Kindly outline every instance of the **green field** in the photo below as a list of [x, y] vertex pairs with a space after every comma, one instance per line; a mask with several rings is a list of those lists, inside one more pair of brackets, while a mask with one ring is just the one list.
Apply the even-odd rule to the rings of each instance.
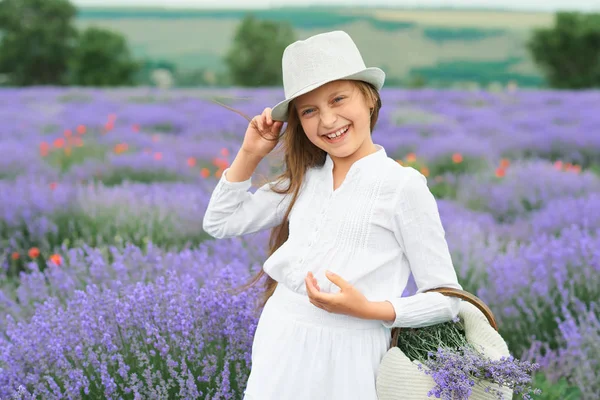
[[[299, 39], [328, 30], [343, 29], [352, 35], [362, 52], [367, 64], [379, 66], [386, 70], [389, 84], [405, 82], [412, 76], [420, 76], [430, 83], [446, 84], [452, 82], [506, 83], [512, 80], [524, 86], [537, 86], [544, 83], [524, 45], [533, 27], [552, 25], [553, 15], [548, 13], [509, 12], [503, 11], [409, 10], [370, 8], [311, 8], [258, 9], [251, 11], [257, 18], [286, 21], [292, 24]], [[127, 37], [136, 56], [156, 61], [169, 61], [182, 71], [202, 70], [212, 72], [224, 71], [222, 58], [231, 42], [237, 25], [248, 10], [168, 10], [152, 8], [81, 8], [77, 18], [77, 25], [81, 28], [93, 25], [111, 29], [122, 33]]]

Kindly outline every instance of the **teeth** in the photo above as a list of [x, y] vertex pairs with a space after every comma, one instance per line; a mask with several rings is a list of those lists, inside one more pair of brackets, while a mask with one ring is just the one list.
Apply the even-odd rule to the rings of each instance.
[[340, 136], [348, 130], [348, 127], [345, 127], [331, 134], [327, 135], [325, 135], [331, 139], [333, 139]]

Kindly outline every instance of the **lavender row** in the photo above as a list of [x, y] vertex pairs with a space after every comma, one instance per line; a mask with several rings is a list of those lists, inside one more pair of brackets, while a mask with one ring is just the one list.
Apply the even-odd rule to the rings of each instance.
[[[170, 252], [151, 246], [143, 250], [130, 245], [120, 249], [64, 249], [64, 264], [39, 271], [34, 264], [13, 293], [3, 292], [3, 314], [9, 315], [3, 322], [1, 391], [5, 395], [13, 394], [21, 384], [45, 399], [67, 397], [67, 389], [114, 398], [119, 394], [139, 392], [140, 398], [151, 396], [154, 390], [163, 390], [183, 398], [194, 398], [202, 390], [215, 390], [215, 398], [235, 398], [247, 375], [251, 346], [251, 339], [258, 315], [250, 305], [255, 303], [257, 293], [254, 289], [236, 295], [226, 294], [225, 289], [237, 287], [257, 272], [264, 255], [265, 235], [259, 235], [247, 241], [234, 239], [203, 244], [198, 250]], [[570, 331], [596, 329], [589, 325], [597, 316], [598, 281], [600, 266], [598, 233], [572, 228], [564, 231], [562, 237], [542, 236], [536, 242], [507, 249], [504, 256], [493, 258], [476, 293], [494, 309], [502, 331], [514, 351], [546, 346], [556, 353], [567, 354], [579, 348], [576, 341], [565, 342], [564, 336]], [[581, 368], [572, 376], [566, 358], [560, 355], [554, 362], [561, 362], [562, 374], [583, 381], [593, 374]], [[590, 307], [588, 320], [572, 322], [569, 311], [582, 306]], [[160, 379], [174, 378], [173, 388], [161, 387]], [[150, 365], [161, 373], [160, 377], [145, 374]], [[580, 352], [584, 362], [593, 366], [594, 359]], [[584, 341], [580, 350], [592, 345]], [[187, 370], [197, 379], [191, 382]]]
[[[246, 119], [210, 101], [215, 98], [252, 116], [277, 100], [278, 91], [171, 91], [163, 92], [124, 90], [105, 91], [25, 89], [17, 92], [6, 90], [0, 92], [0, 101], [6, 105], [0, 115], [3, 119], [3, 127], [0, 131], [0, 144], [10, 150], [0, 164], [0, 176], [12, 176], [30, 172], [51, 177], [61, 172], [54, 161], [55, 155], [64, 151], [64, 146], [55, 147], [55, 141], [65, 140], [66, 133], [83, 140], [83, 147], [95, 146], [112, 157], [90, 160], [69, 170], [69, 179], [92, 179], [94, 168], [144, 165], [150, 169], [162, 168], [184, 180], [196, 171], [185, 168], [190, 157], [209, 164], [225, 149], [232, 154], [237, 150], [247, 123]], [[387, 148], [393, 157], [400, 158], [411, 152], [432, 166], [446, 162], [455, 152], [494, 166], [502, 159], [543, 158], [552, 161], [560, 160], [588, 168], [600, 163], [600, 117], [593, 111], [600, 100], [600, 92], [577, 93], [539, 92], [493, 93], [440, 91], [412, 91], [385, 89], [382, 94], [385, 106], [373, 138]], [[41, 143], [48, 144], [50, 156], [40, 163], [39, 152]], [[117, 145], [127, 145], [127, 150], [114, 153]], [[163, 160], [159, 163], [154, 157], [159, 153]], [[75, 145], [73, 152], [85, 151]]]
[[[59, 398], [82, 392], [108, 398], [129, 397], [236, 398], [246, 375], [256, 314], [247, 307], [255, 301], [255, 291], [226, 298], [221, 290], [236, 285], [258, 269], [265, 256], [266, 235], [223, 241], [208, 241], [200, 226], [209, 193], [241, 142], [246, 120], [210, 101], [214, 97], [251, 115], [277, 100], [280, 92], [271, 90], [186, 91], [49, 89], [0, 91], [2, 126], [0, 130], [0, 249], [4, 270], [0, 296], [3, 336], [0, 381], [4, 398], [24, 387], [21, 399], [37, 388], [36, 397]], [[512, 350], [542, 360], [547, 375], [554, 379], [564, 377], [581, 388], [586, 399], [599, 391], [592, 378], [600, 373], [594, 346], [598, 339], [600, 255], [600, 180], [595, 172], [600, 165], [600, 116], [592, 111], [600, 99], [600, 92], [524, 92], [506, 93], [386, 90], [383, 94], [385, 105], [374, 138], [394, 157], [425, 172], [436, 195], [449, 244], [461, 283], [491, 305]], [[140, 311], [127, 322], [116, 310], [122, 306], [131, 315], [132, 293], [139, 297]], [[8, 274], [18, 261], [24, 271], [15, 279]], [[275, 165], [266, 163], [260, 173], [267, 173]], [[47, 349], [36, 355], [29, 349]]]
[[[201, 230], [203, 214], [216, 179], [187, 182], [154, 182], [150, 184], [123, 181], [113, 186], [101, 182], [84, 184], [61, 181], [48, 183], [44, 177], [22, 176], [12, 180], [0, 180], [0, 240], [7, 256], [15, 252], [22, 254], [33, 245], [47, 252], [66, 239], [75, 237], [91, 245], [113, 242], [117, 233], [123, 240], [141, 244], [144, 239], [159, 245], [174, 245], [187, 242], [197, 243], [208, 237]], [[518, 232], [539, 232], [549, 219], [539, 216], [530, 221], [527, 216], [540, 210], [552, 202], [564, 208], [560, 214], [563, 221], [587, 218], [596, 221], [600, 218], [593, 208], [585, 215], [569, 205], [580, 198], [600, 192], [600, 177], [586, 171], [578, 174], [555, 169], [551, 163], [539, 162], [514, 163], [504, 178], [498, 179], [490, 171], [458, 176], [453, 179], [455, 204], [482, 213], [485, 218], [492, 217], [499, 224], [491, 224], [490, 231], [507, 231], [514, 235], [524, 235]], [[553, 223], [556, 229], [560, 228], [556, 218]], [[520, 227], [510, 230], [512, 225]]]
[[0, 240], [5, 270], [13, 258], [23, 259], [32, 246], [45, 253], [53, 251], [66, 240], [86, 243], [90, 245], [110, 244], [118, 241], [142, 244], [149, 241], [163, 245], [181, 247], [187, 243], [196, 244], [208, 238], [202, 229], [202, 220], [208, 200], [208, 189], [201, 183], [167, 183], [148, 185], [137, 183], [126, 183], [116, 186], [107, 186], [100, 184], [81, 185], [62, 182], [53, 187], [41, 178], [23, 177], [13, 181], [0, 181]]
[[[0, 397], [30, 399], [100, 398], [113, 399], [128, 397], [137, 399], [154, 398], [194, 398], [239, 399], [249, 372], [251, 340], [256, 324], [255, 291], [232, 295], [226, 290], [242, 283], [241, 279], [247, 276], [247, 262], [235, 262], [219, 265], [210, 279], [204, 280], [201, 273], [180, 274], [171, 268], [153, 281], [122, 284], [116, 279], [109, 288], [89, 285], [83, 290], [78, 290], [63, 304], [52, 296], [38, 307], [29, 322], [19, 323], [8, 317], [4, 336], [0, 341], [2, 372], [0, 376]], [[183, 256], [174, 260], [184, 264]]]

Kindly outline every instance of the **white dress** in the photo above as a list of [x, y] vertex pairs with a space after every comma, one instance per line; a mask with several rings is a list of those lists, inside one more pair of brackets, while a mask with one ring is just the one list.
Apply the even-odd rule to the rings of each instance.
[[[383, 147], [377, 145], [378, 151], [355, 161], [339, 189], [333, 190], [332, 161], [328, 155], [324, 166], [310, 169], [290, 216], [289, 238], [263, 265], [264, 271], [279, 283], [277, 289], [262, 311], [253, 342], [251, 371], [245, 392], [244, 400], [349, 400], [377, 400], [375, 385], [377, 368], [389, 346], [391, 327], [419, 327], [448, 321], [458, 314], [460, 300], [437, 293], [421, 293], [427, 289], [444, 286], [462, 289], [456, 276], [435, 200], [428, 187], [426, 178], [414, 168], [401, 166], [387, 155]], [[212, 195], [203, 222], [204, 231], [217, 238], [233, 237], [274, 227], [281, 223], [290, 197], [271, 192], [268, 184], [251, 193], [251, 179], [243, 182], [228, 182], [225, 170]], [[328, 268], [359, 289], [371, 301], [390, 301], [397, 316], [393, 321], [368, 320], [325, 311], [309, 303], [304, 282], [307, 272], [312, 271], [322, 291], [334, 293], [340, 291], [324, 274]], [[419, 292], [412, 296], [401, 297], [412, 271]]]

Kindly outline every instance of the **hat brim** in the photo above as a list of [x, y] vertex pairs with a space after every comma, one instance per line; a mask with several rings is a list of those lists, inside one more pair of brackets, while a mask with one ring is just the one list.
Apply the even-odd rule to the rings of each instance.
[[353, 80], [364, 81], [373, 84], [376, 89], [380, 90], [383, 86], [385, 79], [385, 75], [384, 71], [376, 67], [370, 67], [356, 73], [344, 76], [327, 79], [310, 85], [297, 92], [285, 100], [280, 102], [272, 108], [271, 115], [273, 120], [286, 122], [288, 119], [288, 104], [294, 99], [319, 87], [330, 82], [338, 80]]

